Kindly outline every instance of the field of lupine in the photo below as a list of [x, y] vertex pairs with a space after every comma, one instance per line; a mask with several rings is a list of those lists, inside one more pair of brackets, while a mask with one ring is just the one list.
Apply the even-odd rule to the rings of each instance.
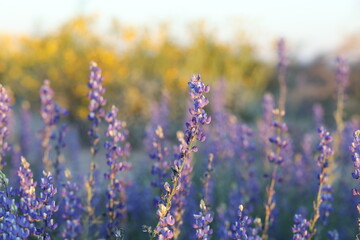
[[39, 91], [41, 126], [36, 125], [25, 101], [18, 113], [12, 108], [9, 91], [0, 84], [0, 239], [239, 239], [244, 240], [291, 239], [295, 240], [318, 239], [358, 239], [360, 220], [358, 216], [360, 209], [356, 198], [360, 193], [355, 187], [360, 175], [360, 138], [359, 123], [355, 117], [346, 122], [343, 115], [346, 91], [349, 87], [347, 62], [342, 56], [336, 59], [337, 106], [334, 115], [336, 129], [328, 129], [324, 124], [324, 110], [320, 104], [314, 105], [313, 112], [314, 123], [304, 132], [296, 130], [296, 126], [286, 122], [287, 76], [287, 62], [284, 40], [278, 42], [278, 75], [279, 96], [275, 98], [271, 93], [264, 94], [261, 121], [247, 124], [226, 109], [224, 101], [225, 80], [211, 87], [206, 84], [206, 76], [193, 75], [188, 82], [189, 94], [188, 112], [184, 116], [184, 127], [177, 132], [175, 142], [169, 131], [168, 102], [171, 97], [165, 91], [160, 102], [151, 108], [152, 118], [146, 129], [143, 150], [132, 149], [128, 141], [130, 135], [125, 120], [118, 113], [123, 103], [107, 102], [101, 69], [95, 62], [91, 62], [88, 85], [88, 136], [80, 136], [90, 143], [83, 147], [74, 125], [66, 124], [68, 111], [56, 103], [55, 91], [51, 87], [51, 81], [45, 80]]

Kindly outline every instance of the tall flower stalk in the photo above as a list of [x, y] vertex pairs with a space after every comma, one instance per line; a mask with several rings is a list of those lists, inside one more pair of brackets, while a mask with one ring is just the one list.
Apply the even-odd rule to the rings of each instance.
[[7, 140], [9, 133], [9, 116], [10, 112], [9, 101], [9, 97], [7, 92], [5, 88], [0, 84], [0, 171], [6, 164], [4, 158], [6, 153], [10, 148], [8, 143]]
[[[352, 177], [357, 180], [359, 180], [360, 178], [360, 130], [356, 130], [354, 134], [353, 141], [350, 147], [350, 151], [352, 152], [352, 159], [354, 167], [354, 172], [352, 173]], [[360, 202], [358, 202], [357, 207], [358, 215], [358, 219], [357, 226], [358, 224], [358, 229], [357, 240], [360, 236]], [[352, 195], [356, 196], [360, 196], [360, 190], [359, 188], [355, 188], [353, 189], [352, 190]]]
[[[168, 170], [170, 169], [170, 165], [166, 158], [168, 151], [167, 147], [165, 145], [163, 129], [159, 124], [155, 130], [155, 134], [151, 134], [153, 135], [153, 139], [149, 156], [150, 156], [150, 158], [154, 160], [154, 162], [152, 166], [151, 172], [154, 177], [153, 181], [151, 182], [151, 186], [157, 189], [161, 192], [157, 193], [160, 195], [162, 192], [166, 177], [168, 176]], [[157, 196], [154, 200], [154, 205], [156, 206], [158, 205], [160, 201], [160, 197]]]
[[42, 140], [41, 144], [43, 149], [43, 158], [42, 160], [46, 171], [49, 172], [53, 170], [53, 166], [50, 158], [50, 154], [51, 146], [50, 141], [53, 136], [53, 132], [56, 127], [56, 125], [60, 118], [60, 115], [64, 115], [67, 114], [67, 111], [59, 106], [54, 100], [54, 92], [50, 85], [50, 81], [46, 79], [40, 89], [40, 99], [41, 105], [40, 114], [44, 124], [43, 130], [42, 128], [41, 133]]
[[94, 173], [96, 166], [95, 161], [95, 157], [99, 149], [99, 144], [100, 139], [99, 134], [99, 130], [100, 124], [103, 119], [105, 115], [104, 107], [106, 104], [106, 99], [102, 96], [105, 92], [105, 89], [102, 85], [103, 81], [103, 77], [100, 69], [95, 62], [90, 62], [90, 72], [88, 86], [90, 90], [87, 96], [90, 101], [88, 107], [89, 111], [88, 118], [91, 124], [88, 134], [90, 138], [90, 152], [91, 154], [90, 171], [88, 179], [85, 182], [86, 191], [87, 193], [85, 211], [86, 209], [86, 215], [84, 221], [85, 230], [84, 233], [84, 237], [88, 239], [89, 230], [93, 223], [94, 213], [94, 209], [92, 203], [94, 196], [94, 190], [95, 184]]
[[203, 94], [209, 92], [210, 88], [203, 83], [199, 74], [192, 76], [189, 83], [190, 91], [190, 95], [193, 101], [193, 105], [189, 110], [192, 118], [186, 124], [186, 130], [184, 134], [184, 140], [179, 147], [180, 152], [177, 154], [172, 167], [173, 174], [171, 179], [172, 185], [167, 182], [164, 185], [165, 193], [162, 197], [162, 202], [158, 205], [157, 216], [159, 217], [159, 221], [154, 229], [148, 228], [144, 230], [150, 233], [150, 239], [157, 237], [164, 240], [171, 239], [175, 236], [172, 227], [175, 223], [175, 219], [170, 212], [174, 196], [179, 192], [183, 184], [181, 180], [183, 176], [183, 171], [187, 161], [189, 159], [192, 152], [198, 152], [198, 147], [193, 145], [197, 140], [203, 142], [205, 141], [206, 137], [202, 130], [202, 126], [211, 123], [211, 118], [207, 114], [203, 108], [209, 103], [208, 99]]
[[331, 183], [336, 179], [338, 175], [334, 170], [337, 169], [336, 160], [340, 152], [340, 145], [342, 141], [342, 137], [344, 129], [344, 122], [343, 118], [344, 112], [344, 103], [346, 95], [345, 92], [349, 84], [348, 74], [349, 70], [346, 60], [343, 57], [339, 56], [336, 59], [336, 72], [337, 94], [337, 106], [334, 115], [335, 120], [336, 124], [336, 131], [334, 135], [334, 142], [333, 144], [334, 154], [329, 160], [331, 164], [329, 170], [331, 172], [331, 176], [329, 179]]
[[317, 195], [313, 205], [314, 207], [314, 214], [312, 218], [309, 222], [310, 222], [309, 227], [310, 237], [307, 239], [312, 239], [315, 235], [317, 231], [316, 226], [317, 221], [322, 215], [326, 218], [328, 217], [331, 206], [329, 203], [332, 199], [331, 193], [332, 191], [331, 185], [329, 184], [328, 177], [328, 172], [329, 160], [333, 154], [333, 150], [331, 144], [333, 139], [330, 133], [326, 131], [322, 126], [318, 131], [320, 139], [321, 139], [319, 145], [318, 144], [319, 155], [317, 159], [317, 164], [320, 168], [320, 172], [318, 176], [319, 181], [319, 185]]
[[118, 173], [125, 173], [126, 170], [130, 169], [131, 165], [126, 160], [130, 152], [130, 144], [126, 140], [128, 135], [128, 131], [126, 128], [126, 123], [119, 120], [117, 118], [118, 109], [114, 106], [112, 106], [111, 111], [105, 116], [105, 120], [108, 124], [106, 135], [108, 139], [105, 143], [107, 163], [110, 169], [104, 175], [106, 180], [109, 180], [107, 191], [107, 201], [106, 205], [107, 213], [107, 222], [108, 236], [113, 235], [116, 229], [120, 224], [121, 220], [125, 219], [126, 211], [125, 203], [126, 201], [126, 195], [125, 188], [126, 186], [124, 178], [118, 179]]
[[266, 188], [267, 200], [265, 204], [265, 215], [264, 226], [262, 236], [264, 240], [268, 240], [268, 230], [270, 226], [272, 221], [271, 217], [272, 213], [275, 208], [276, 204], [274, 199], [275, 193], [275, 184], [277, 180], [277, 172], [279, 167], [283, 163], [284, 159], [284, 150], [289, 143], [284, 139], [284, 134], [287, 130], [287, 126], [283, 119], [285, 115], [285, 106], [287, 90], [286, 81], [286, 68], [287, 64], [285, 46], [285, 42], [282, 38], [278, 43], [278, 80], [280, 88], [279, 98], [278, 103], [278, 108], [273, 110], [274, 119], [273, 126], [275, 129], [275, 136], [270, 137], [269, 141], [273, 144], [273, 151], [268, 155], [268, 159], [271, 163], [275, 163], [272, 171], [270, 185]]

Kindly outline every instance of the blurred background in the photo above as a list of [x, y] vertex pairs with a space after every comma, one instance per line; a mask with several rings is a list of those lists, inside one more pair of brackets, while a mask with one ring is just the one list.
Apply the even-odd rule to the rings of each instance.
[[90, 1], [83, 0], [47, 1], [43, 0], [27, 1], [0, 1], [0, 82], [11, 90], [16, 99], [15, 106], [25, 100], [29, 101], [32, 111], [39, 111], [38, 91], [44, 79], [49, 79], [56, 92], [56, 100], [71, 112], [70, 119], [75, 122], [85, 119], [87, 114], [87, 85], [88, 65], [91, 60], [96, 61], [103, 69], [107, 91], [106, 96], [110, 102], [119, 105], [121, 116], [129, 122], [131, 128], [150, 118], [149, 103], [158, 101], [164, 89], [172, 96], [170, 104], [172, 122], [181, 121], [187, 92], [187, 81], [192, 74], [201, 73], [206, 82], [213, 86], [220, 79], [225, 79], [228, 84], [226, 96], [226, 106], [247, 121], [252, 121], [260, 112], [260, 101], [265, 91], [277, 92], [276, 69], [276, 41], [282, 36], [286, 41], [289, 60], [288, 83], [290, 87], [288, 117], [296, 119], [311, 115], [311, 103], [321, 102], [328, 113], [327, 121], [332, 124], [331, 116], [334, 109], [335, 92], [334, 67], [336, 55], [342, 55], [348, 59], [351, 67], [348, 111], [358, 114], [358, 108], [355, 103], [360, 97], [360, 68], [360, 2], [355, 0], [337, 1], [287, 1], [283, 0], [269, 1], [189, 1], [173, 2], [157, 0], [153, 1]]

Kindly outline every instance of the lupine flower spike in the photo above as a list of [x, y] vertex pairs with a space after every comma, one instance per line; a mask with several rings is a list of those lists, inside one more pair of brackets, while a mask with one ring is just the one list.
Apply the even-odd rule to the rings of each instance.
[[319, 182], [319, 186], [317, 196], [314, 202], [314, 214], [310, 222], [309, 230], [311, 235], [308, 239], [312, 239], [315, 235], [317, 231], [315, 227], [318, 220], [321, 216], [323, 219], [323, 221], [326, 221], [332, 209], [331, 206], [332, 197], [331, 192], [332, 194], [332, 188], [328, 181], [327, 169], [328, 169], [330, 157], [333, 155], [333, 150], [331, 144], [333, 139], [330, 133], [326, 131], [323, 127], [318, 129], [319, 136], [321, 140], [318, 146], [319, 154], [317, 160], [317, 164], [320, 168], [320, 172], [318, 176]]
[[194, 144], [196, 140], [203, 142], [207, 138], [203, 132], [201, 126], [211, 123], [211, 118], [208, 116], [203, 108], [207, 105], [209, 101], [203, 94], [209, 92], [210, 88], [209, 86], [205, 86], [201, 79], [200, 75], [193, 75], [189, 83], [190, 91], [190, 95], [193, 101], [193, 105], [189, 110], [192, 119], [186, 123], [186, 130], [184, 134], [184, 140], [179, 147], [180, 153], [176, 155], [172, 169], [173, 173], [171, 186], [167, 181], [164, 185], [165, 194], [162, 196], [163, 202], [158, 205], [157, 215], [159, 219], [155, 229], [145, 227], [144, 231], [149, 232], [151, 239], [154, 239], [157, 235], [158, 239], [165, 240], [172, 239], [174, 235], [172, 228], [176, 221], [170, 212], [174, 195], [179, 192], [183, 184], [180, 180], [183, 175], [184, 167], [190, 158], [190, 154], [199, 150]]
[[55, 197], [57, 190], [54, 185], [53, 178], [50, 172], [46, 173], [44, 170], [43, 176], [39, 185], [40, 187], [40, 196], [36, 196], [36, 190], [37, 182], [34, 182], [33, 178], [33, 174], [30, 168], [30, 164], [23, 157], [21, 160], [21, 167], [19, 168], [18, 175], [20, 179], [20, 201], [19, 208], [28, 221], [34, 225], [30, 230], [30, 235], [38, 237], [38, 239], [51, 239], [49, 232], [57, 228], [57, 224], [53, 218], [54, 213], [58, 211], [58, 207], [55, 202]]
[[283, 119], [285, 115], [285, 107], [287, 87], [286, 84], [286, 70], [287, 62], [285, 48], [285, 42], [282, 38], [278, 43], [278, 78], [280, 90], [280, 94], [278, 102], [278, 108], [274, 109], [273, 112], [274, 120], [273, 124], [275, 135], [269, 138], [269, 140], [273, 145], [273, 151], [268, 155], [268, 159], [270, 163], [274, 163], [274, 165], [271, 176], [270, 175], [271, 180], [270, 185], [266, 188], [267, 200], [265, 204], [265, 216], [264, 227], [262, 237], [264, 240], [268, 240], [268, 230], [272, 222], [272, 213], [275, 208], [276, 204], [274, 199], [275, 193], [275, 184], [277, 180], [277, 172], [279, 167], [284, 161], [284, 149], [288, 146], [288, 142], [284, 137], [285, 132], [288, 130], [287, 126]]
[[245, 214], [243, 205], [239, 205], [238, 210], [238, 215], [237, 219], [233, 225], [232, 226], [231, 239], [240, 240], [262, 240], [263, 238], [259, 236], [258, 235], [261, 230], [261, 221], [259, 218], [253, 219]]
[[300, 214], [295, 214], [294, 219], [294, 225], [292, 228], [293, 235], [292, 240], [305, 240], [309, 239], [310, 235], [309, 227], [310, 225], [309, 221], [306, 219]]
[[336, 110], [334, 114], [336, 125], [336, 131], [334, 135], [334, 142], [333, 144], [334, 154], [329, 160], [331, 164], [329, 168], [331, 175], [329, 179], [330, 183], [331, 183], [338, 177], [338, 173], [334, 170], [338, 167], [337, 166], [335, 161], [340, 152], [340, 145], [342, 141], [342, 137], [345, 125], [344, 124], [344, 119], [343, 119], [345, 103], [346, 93], [346, 89], [349, 83], [348, 75], [349, 69], [348, 71], [348, 67], [346, 59], [340, 56], [336, 58], [336, 71], [335, 76], [336, 74], [337, 92], [337, 105]]
[[62, 204], [63, 212], [61, 217], [65, 221], [65, 225], [61, 233], [62, 238], [72, 240], [78, 239], [82, 230], [81, 219], [80, 219], [84, 209], [81, 200], [79, 196], [79, 188], [76, 182], [72, 181], [71, 172], [66, 168], [65, 175], [66, 181], [63, 186], [61, 195], [62, 197]]
[[8, 125], [9, 123], [9, 115], [10, 111], [9, 102], [9, 97], [5, 88], [0, 84], [0, 171], [5, 166], [5, 162], [4, 158], [6, 153], [10, 148], [8, 143], [7, 140], [9, 133], [9, 129]]
[[[155, 134], [153, 134], [153, 139], [151, 147], [151, 153], [149, 154], [150, 158], [154, 160], [151, 171], [152, 175], [154, 175], [154, 179], [151, 183], [151, 186], [160, 190], [160, 195], [162, 192], [166, 177], [168, 176], [168, 171], [170, 167], [170, 165], [166, 158], [168, 151], [167, 147], [163, 145], [165, 145], [163, 129], [159, 124], [155, 130]], [[158, 205], [160, 201], [160, 197], [156, 197], [154, 200], [154, 205], [156, 206]]]
[[53, 136], [53, 132], [56, 127], [56, 125], [59, 120], [61, 115], [67, 114], [67, 111], [59, 106], [54, 100], [54, 92], [50, 85], [50, 81], [46, 79], [40, 89], [40, 97], [41, 107], [40, 112], [42, 120], [43, 120], [44, 126], [41, 132], [42, 139], [43, 155], [43, 163], [46, 171], [52, 171], [53, 166], [49, 156], [51, 148], [50, 140]]
[[28, 218], [21, 214], [19, 210], [19, 204], [15, 200], [15, 192], [13, 188], [8, 186], [9, 182], [8, 178], [4, 174], [0, 169], [0, 239], [28, 239], [30, 235], [30, 229], [34, 229], [34, 224], [29, 221]]
[[[353, 141], [350, 147], [350, 151], [354, 154], [352, 154], [352, 159], [354, 167], [354, 172], [353, 170], [352, 176], [354, 179], [359, 180], [360, 178], [360, 130], [356, 130], [358, 131], [355, 131]], [[359, 233], [356, 235], [360, 237], [360, 201], [357, 205], [358, 215], [359, 213], [358, 220], [358, 232]], [[360, 196], [360, 190], [359, 188], [355, 188], [353, 189], [352, 190], [352, 195], [356, 196]]]
[[105, 119], [108, 124], [106, 135], [109, 139], [105, 143], [107, 163], [110, 169], [105, 174], [105, 179], [109, 181], [107, 192], [107, 201], [106, 205], [107, 213], [107, 227], [109, 236], [111, 236], [116, 228], [125, 217], [126, 211], [125, 205], [126, 197], [125, 189], [126, 185], [123, 179], [119, 179], [117, 175], [121, 172], [124, 173], [132, 167], [126, 160], [129, 155], [130, 149], [130, 144], [126, 142], [128, 134], [126, 127], [126, 123], [119, 120], [117, 118], [118, 109], [113, 105], [111, 111], [106, 114]]
[[94, 191], [95, 183], [94, 174], [96, 166], [95, 163], [95, 156], [98, 152], [99, 148], [98, 144], [100, 140], [99, 133], [99, 126], [105, 115], [104, 107], [106, 104], [106, 99], [102, 95], [105, 93], [105, 89], [102, 85], [103, 81], [103, 77], [100, 69], [95, 62], [90, 62], [90, 72], [88, 86], [90, 90], [87, 96], [90, 101], [88, 107], [89, 111], [88, 118], [91, 124], [88, 134], [90, 138], [90, 150], [91, 154], [90, 171], [88, 179], [86, 179], [85, 184], [87, 194], [85, 210], [86, 210], [86, 216], [84, 221], [85, 231], [84, 236], [88, 237], [90, 227], [92, 226], [92, 222], [94, 217], [94, 209], [92, 203], [94, 196]]

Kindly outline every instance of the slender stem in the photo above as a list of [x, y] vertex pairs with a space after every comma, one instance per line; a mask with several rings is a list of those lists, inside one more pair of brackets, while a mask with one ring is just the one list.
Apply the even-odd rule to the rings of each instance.
[[316, 223], [320, 216], [320, 206], [322, 202], [321, 194], [323, 186], [325, 182], [325, 170], [324, 166], [321, 170], [320, 177], [319, 175], [320, 180], [319, 187], [317, 195], [316, 200], [314, 203], [314, 211], [315, 209], [314, 215], [310, 222], [309, 230], [311, 234], [308, 240], [311, 240], [314, 235], [315, 237], [316, 232], [316, 228], [315, 227]]
[[[172, 199], [176, 193], [177, 193], [180, 176], [182, 172], [186, 162], [187, 157], [189, 157], [189, 153], [191, 148], [192, 148], [193, 142], [193, 140], [192, 140], [185, 150], [185, 154], [184, 155], [180, 160], [182, 160], [182, 162], [178, 172], [174, 175], [173, 180], [173, 186], [171, 190], [170, 194], [167, 195], [165, 208], [166, 210], [166, 214], [163, 214], [166, 216], [170, 210], [171, 208], [172, 203]], [[150, 238], [151, 240], [155, 238], [157, 234], [155, 230], [154, 230], [151, 235]], [[160, 226], [160, 222], [159, 220], [155, 228], [155, 229], [159, 227]], [[199, 132], [198, 131], [198, 127], [197, 125], [195, 133]]]
[[47, 126], [46, 126], [44, 130], [44, 136], [45, 134], [43, 141], [42, 140], [42, 145], [44, 149], [43, 158], [42, 160], [45, 167], [45, 170], [48, 172], [50, 172], [52, 167], [51, 160], [50, 162], [49, 156], [51, 148], [50, 143], [50, 136], [52, 129], [51, 127]]
[[273, 200], [275, 193], [276, 174], [277, 174], [278, 165], [276, 164], [273, 169], [272, 178], [270, 185], [266, 189], [268, 197], [267, 202], [265, 205], [266, 212], [265, 219], [264, 228], [262, 236], [263, 240], [268, 239], [268, 234], [267, 234], [270, 224], [270, 217], [272, 212], [275, 207], [275, 202], [273, 202]]
[[84, 221], [84, 238], [82, 239], [88, 239], [89, 237], [89, 230], [91, 227], [92, 223], [91, 216], [93, 215], [94, 211], [94, 210], [91, 205], [91, 201], [93, 198], [94, 175], [95, 165], [95, 155], [93, 149], [92, 150], [92, 159], [90, 165], [90, 169], [89, 178], [86, 182], [86, 190], [87, 194], [86, 203], [86, 215]]
[[340, 145], [342, 138], [342, 133], [344, 129], [343, 115], [344, 105], [344, 86], [340, 85], [339, 88], [337, 96], [337, 108], [335, 114], [334, 112], [334, 116], [336, 124], [336, 131], [334, 135], [333, 141], [333, 145], [334, 153], [329, 159], [329, 167], [330, 165], [329, 172], [331, 173], [329, 177], [329, 183], [331, 184], [337, 179], [338, 175], [334, 172], [337, 167], [335, 163], [336, 158], [338, 157]]

